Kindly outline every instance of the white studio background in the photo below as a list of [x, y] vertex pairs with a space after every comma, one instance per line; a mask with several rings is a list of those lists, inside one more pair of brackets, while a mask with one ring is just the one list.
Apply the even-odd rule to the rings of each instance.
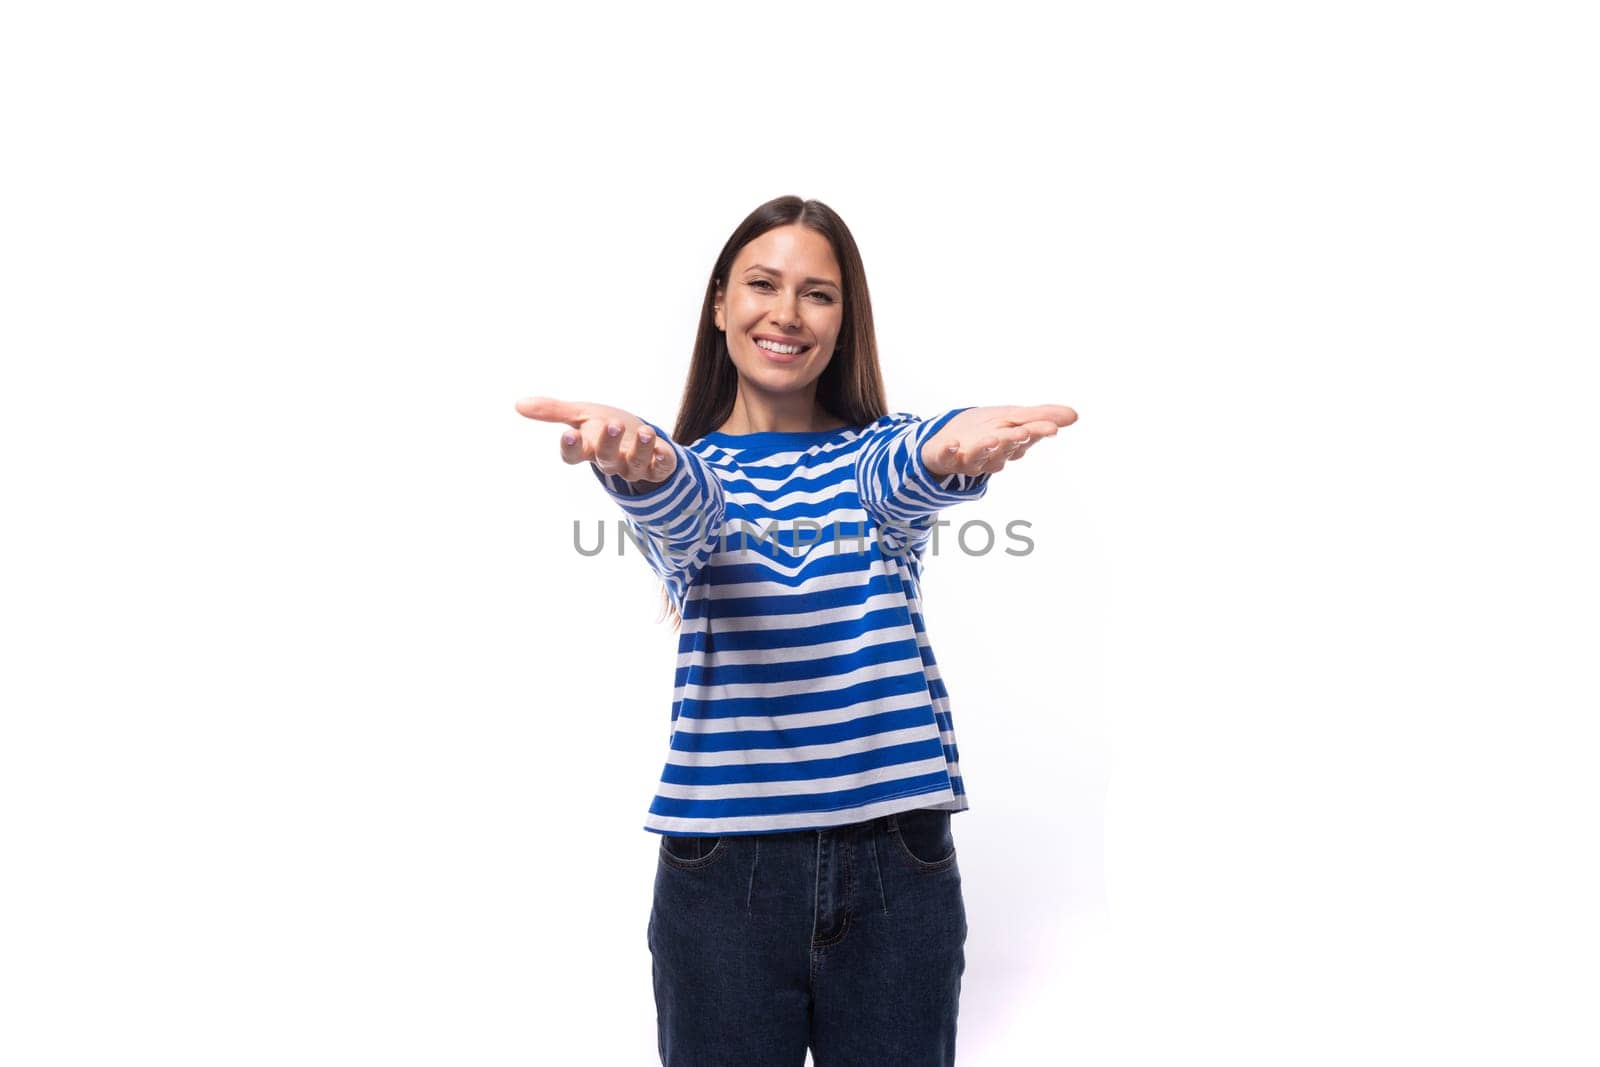
[[0, 442], [4, 442], [0, 768], [0, 1059], [10, 1065], [655, 1063], [646, 925], [656, 838], [640, 828], [665, 753], [673, 643], [642, 560], [577, 556], [570, 523], [615, 518], [591, 474], [559, 463], [555, 429], [514, 415], [519, 395], [604, 400], [670, 426], [711, 260], [746, 211], [781, 193], [824, 199], [853, 226], [870, 274], [891, 408], [927, 415], [969, 403], [1070, 403], [1082, 420], [997, 477], [987, 497], [946, 518], [1032, 521], [1032, 556], [942, 554], [927, 566], [929, 629], [949, 683], [973, 808], [956, 820], [971, 927], [960, 1026], [963, 1064], [1594, 1063], [1596, 1056], [1595, 684], [1595, 433], [1584, 375], [1596, 361], [1596, 38], [1574, 4], [1103, 4], [1039, 14], [1033, 6], [574, 6], [319, 4], [11, 5], [0, 19]]

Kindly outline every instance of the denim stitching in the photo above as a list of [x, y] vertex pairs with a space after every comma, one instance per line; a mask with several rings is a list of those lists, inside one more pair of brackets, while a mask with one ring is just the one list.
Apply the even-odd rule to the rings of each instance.
[[753, 886], [759, 855], [759, 837], [753, 838], [754, 853], [750, 875], [749, 886], [747, 892], [747, 913], [752, 913]]
[[662, 862], [677, 869], [691, 871], [705, 868], [718, 860], [729, 852], [727, 836], [720, 837], [710, 852], [697, 859], [685, 859], [677, 856], [667, 849], [665, 839], [657, 849]]
[[871, 833], [869, 840], [871, 846], [873, 863], [880, 891], [880, 899], [882, 903], [882, 910], [884, 914], [888, 913], [886, 897], [882, 878], [880, 861], [876, 843], [877, 835], [875, 831]]
[[815, 936], [819, 910], [820, 894], [820, 867], [822, 835], [823, 831], [817, 830], [817, 839], [816, 859], [814, 865], [815, 871], [813, 901], [813, 919], [812, 936]]
[[851, 916], [848, 910], [846, 910], [839, 930], [835, 935], [824, 941], [813, 941], [812, 949], [821, 949], [830, 947], [837, 944], [844, 939], [850, 928]]
[[952, 851], [945, 857], [937, 861], [924, 861], [911, 852], [899, 830], [896, 820], [890, 831], [902, 854], [912, 863], [919, 874], [929, 874], [938, 873], [954, 865], [957, 854], [952, 837]]
[[826, 948], [837, 944], [843, 940], [850, 929], [854, 899], [855, 882], [854, 867], [854, 838], [852, 835], [846, 848], [836, 850], [840, 856], [844, 874], [841, 898], [843, 902], [843, 918], [839, 931], [827, 940], [819, 942], [813, 940], [813, 948]]

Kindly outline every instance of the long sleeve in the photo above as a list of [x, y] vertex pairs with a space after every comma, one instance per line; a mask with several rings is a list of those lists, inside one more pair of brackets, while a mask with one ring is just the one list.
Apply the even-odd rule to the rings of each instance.
[[725, 502], [721, 481], [702, 458], [676, 442], [660, 428], [649, 422], [660, 440], [673, 449], [677, 461], [673, 473], [663, 482], [636, 494], [624, 478], [603, 473], [592, 461], [590, 467], [600, 484], [625, 513], [627, 525], [642, 546], [650, 566], [667, 585], [673, 604], [680, 612], [689, 586], [711, 555], [723, 524]]
[[940, 509], [982, 497], [987, 489], [989, 474], [935, 476], [926, 468], [921, 455], [924, 444], [952, 418], [969, 408], [957, 408], [925, 421], [905, 412], [885, 415], [868, 429], [868, 438], [858, 453], [856, 475], [859, 497], [864, 508], [880, 528], [880, 538], [890, 551], [901, 551], [908, 546], [920, 558]]

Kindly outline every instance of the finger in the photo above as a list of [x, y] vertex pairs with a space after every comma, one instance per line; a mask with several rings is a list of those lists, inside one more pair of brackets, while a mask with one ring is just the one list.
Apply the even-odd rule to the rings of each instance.
[[991, 433], [970, 445], [963, 445], [956, 460], [952, 464], [958, 473], [969, 476], [983, 473], [985, 467], [1000, 450], [1000, 439], [996, 434]]
[[944, 462], [950, 473], [958, 473], [971, 476], [1000, 468], [990, 466], [997, 456], [1003, 463], [1013, 451], [1032, 437], [1025, 428], [1002, 428], [977, 438], [975, 444], [967, 444], [960, 441], [952, 441], [946, 444], [942, 454]]
[[975, 448], [962, 454], [962, 465], [959, 472], [969, 478], [975, 478], [984, 473], [997, 452], [992, 448]]
[[621, 439], [620, 452], [626, 473], [625, 477], [630, 481], [638, 481], [642, 479], [653, 455], [653, 431], [642, 424], [625, 432]]
[[587, 461], [592, 455], [592, 450], [581, 431], [576, 429], [569, 429], [562, 432], [560, 449], [563, 460], [571, 465]]
[[[1002, 468], [1004, 463], [1019, 453], [1034, 437], [1026, 427], [1019, 426], [997, 430], [993, 436], [997, 439], [993, 448], [988, 452], [983, 470], [992, 473]], [[999, 461], [999, 465], [994, 464], [995, 459]], [[1053, 430], [1055, 424], [1050, 424]]]
[[621, 439], [624, 427], [616, 418], [610, 418], [599, 423], [599, 429], [595, 447], [595, 460], [609, 473], [617, 473], [620, 465]]
[[[1017, 459], [1025, 454], [1030, 444], [1037, 439], [1025, 428], [1018, 428], [1001, 432], [1002, 443], [991, 455], [990, 462], [983, 467], [984, 473], [996, 473], [1003, 469], [1006, 463]], [[1050, 426], [1053, 432], [1056, 426], [1051, 422]]]
[[946, 447], [942, 454], [944, 473], [940, 476], [947, 476], [951, 474], [969, 474], [970, 462], [970, 451], [961, 441], [951, 441]]
[[662, 481], [671, 475], [676, 468], [676, 458], [670, 446], [663, 441], [658, 439], [654, 444], [649, 465], [646, 472], [646, 479], [654, 481]]
[[980, 456], [975, 475], [985, 475], [999, 472], [1003, 468], [1009, 457], [1007, 446], [1001, 445]]
[[1047, 422], [1058, 428], [1070, 425], [1079, 417], [1073, 408], [1062, 405], [1038, 405], [1017, 408], [1013, 420], [1022, 423], [1040, 423]]
[[536, 396], [520, 399], [516, 404], [516, 410], [525, 417], [539, 421], [556, 422], [565, 422], [575, 427], [582, 423], [584, 416], [584, 405], [549, 397]]
[[998, 439], [995, 443], [980, 449], [974, 460], [976, 467], [975, 473], [981, 474], [998, 472], [1028, 437], [1025, 431], [1018, 429], [1005, 429], [997, 432], [994, 437]]
[[659, 463], [660, 454], [654, 429], [646, 424], [641, 424], [636, 433], [636, 458], [640, 465], [640, 477], [649, 480], [653, 479]]
[[644, 479], [656, 481], [665, 478], [675, 467], [675, 458], [668, 442], [655, 433], [652, 427], [645, 425], [639, 429], [640, 451], [647, 451], [643, 475]]

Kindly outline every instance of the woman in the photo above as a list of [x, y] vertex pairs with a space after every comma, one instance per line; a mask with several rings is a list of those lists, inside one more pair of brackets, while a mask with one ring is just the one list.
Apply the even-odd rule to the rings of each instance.
[[733, 232], [713, 267], [679, 415], [671, 435], [630, 412], [597, 404], [530, 397], [517, 407], [528, 418], [567, 424], [560, 451], [566, 463], [589, 463], [659, 576], [680, 632], [668, 760], [644, 826], [662, 835], [649, 927], [661, 1059], [666, 1064], [802, 1064], [809, 1045], [818, 1064], [952, 1064], [967, 924], [949, 816], [967, 808], [948, 700], [925, 630], [919, 588], [923, 557], [939, 509], [983, 496], [990, 476], [1077, 417], [1065, 406], [961, 408], [926, 420], [886, 410], [865, 272], [849, 229], [824, 203], [783, 196], [760, 206]]

